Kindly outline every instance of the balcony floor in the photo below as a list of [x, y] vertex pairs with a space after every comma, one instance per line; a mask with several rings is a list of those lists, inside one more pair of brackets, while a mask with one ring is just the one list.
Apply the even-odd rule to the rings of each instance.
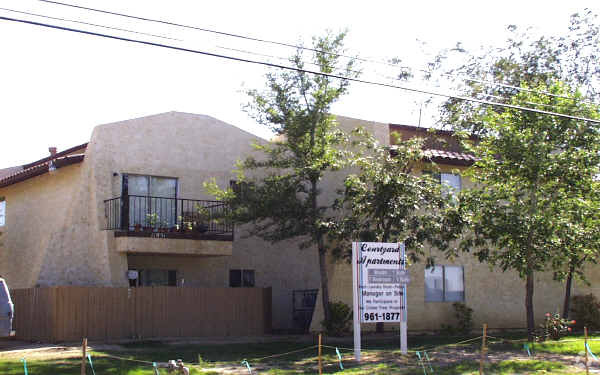
[[134, 231], [118, 230], [113, 232], [115, 237], [131, 237], [150, 238], [173, 239], [205, 240], [220, 241], [233, 241], [233, 233], [203, 232], [205, 233], [192, 232], [156, 232]]

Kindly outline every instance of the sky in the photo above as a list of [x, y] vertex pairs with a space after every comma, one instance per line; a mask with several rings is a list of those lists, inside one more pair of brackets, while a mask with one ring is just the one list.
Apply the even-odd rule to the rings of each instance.
[[[0, 168], [24, 164], [48, 156], [48, 147], [57, 146], [58, 151], [89, 141], [93, 126], [170, 111], [178, 111], [210, 115], [267, 139], [271, 134], [242, 111], [248, 99], [243, 90], [263, 87], [265, 67], [194, 54], [0, 20], [1, 57], [0, 62], [0, 136], [3, 141], [0, 147]], [[349, 54], [378, 61], [399, 57], [407, 65], [418, 68], [431, 57], [422, 51], [432, 51], [451, 47], [459, 41], [469, 50], [482, 45], [501, 45], [506, 38], [506, 26], [510, 24], [533, 28], [533, 32], [545, 35], [566, 31], [570, 14], [589, 8], [600, 14], [600, 4], [597, 0], [558, 2], [529, 0], [511, 1], [321, 1], [245, 1], [63, 0], [67, 3], [292, 44], [310, 45], [311, 36], [321, 35], [328, 29], [336, 32], [348, 28], [346, 43]], [[157, 35], [149, 36], [0, 10], [0, 16], [23, 19], [257, 60], [285, 63], [282, 59], [294, 53], [293, 49], [154, 23], [101, 14], [33, 0], [1, 0], [0, 8], [80, 21]], [[378, 122], [416, 125], [419, 121], [420, 103], [428, 97], [395, 89], [352, 83], [350, 93], [333, 106], [333, 113]], [[383, 64], [365, 63], [363, 78], [388, 83], [395, 72]], [[434, 122], [435, 112], [433, 108], [423, 108], [422, 127]], [[414, 80], [402, 85], [439, 90], [430, 84]]]

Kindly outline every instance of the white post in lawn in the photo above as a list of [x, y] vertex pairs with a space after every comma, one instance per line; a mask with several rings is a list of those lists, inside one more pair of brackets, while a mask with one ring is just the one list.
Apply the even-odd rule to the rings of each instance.
[[359, 290], [358, 269], [359, 265], [358, 252], [358, 243], [353, 242], [352, 245], [352, 261], [353, 287], [353, 322], [354, 344], [354, 348], [355, 360], [359, 363], [361, 360], [361, 332], [360, 327], [359, 294]]
[[[402, 315], [400, 325], [400, 346], [402, 354], [407, 354], [407, 282], [403, 282], [401, 287], [402, 293], [400, 306]], [[405, 248], [404, 243], [399, 243], [399, 247], [401, 250], [401, 259], [400, 269], [406, 272], [406, 261]]]

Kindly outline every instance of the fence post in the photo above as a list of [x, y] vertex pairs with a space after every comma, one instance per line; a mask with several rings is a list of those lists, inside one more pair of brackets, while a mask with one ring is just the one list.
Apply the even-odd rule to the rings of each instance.
[[323, 334], [319, 333], [318, 344], [318, 361], [319, 371], [319, 375], [322, 375], [322, 335]]
[[86, 375], [86, 371], [87, 347], [87, 338], [83, 338], [82, 347], [82, 351], [81, 370], [81, 375]]
[[483, 375], [484, 362], [486, 349], [486, 341], [487, 329], [487, 325], [485, 322], [483, 325], [483, 334], [482, 338], [481, 355], [480, 360], [479, 375]]
[[586, 375], [589, 375], [589, 371], [588, 352], [588, 332], [587, 327], [584, 327], [584, 335], [585, 345], [584, 343], [585, 349], [585, 361]]

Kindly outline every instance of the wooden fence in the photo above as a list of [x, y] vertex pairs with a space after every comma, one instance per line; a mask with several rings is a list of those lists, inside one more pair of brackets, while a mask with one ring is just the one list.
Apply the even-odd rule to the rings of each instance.
[[47, 342], [77, 341], [84, 337], [94, 340], [138, 339], [174, 337], [230, 336], [260, 335], [271, 331], [271, 288], [214, 288], [158, 287], [126, 288], [61, 286], [57, 287], [18, 289], [10, 291], [15, 307], [15, 318], [13, 326], [18, 339]]

